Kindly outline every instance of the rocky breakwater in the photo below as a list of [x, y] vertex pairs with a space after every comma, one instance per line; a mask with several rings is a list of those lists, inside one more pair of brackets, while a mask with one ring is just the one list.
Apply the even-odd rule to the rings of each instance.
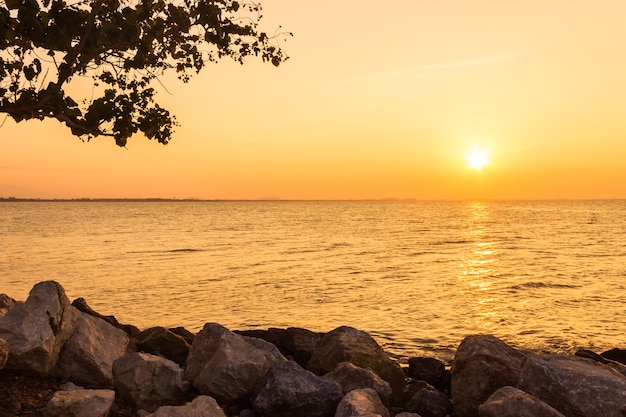
[[[626, 369], [623, 351], [616, 349], [600, 354], [581, 350], [577, 355], [525, 354], [491, 335], [469, 336], [461, 342], [450, 368], [435, 358], [409, 358], [408, 367], [402, 368], [365, 332], [349, 327], [340, 327], [324, 334], [296, 328], [255, 331], [231, 331], [216, 323], [207, 323], [197, 335], [183, 329], [155, 327], [141, 331], [133, 326], [120, 324], [111, 316], [103, 316], [93, 311], [82, 298], [70, 303], [61, 284], [49, 281], [37, 284], [23, 303], [0, 294], [0, 369], [0, 413], [0, 417], [20, 415], [78, 417], [130, 416], [243, 417], [475, 417], [626, 417]], [[42, 384], [46, 387], [38, 391], [32, 389]]]

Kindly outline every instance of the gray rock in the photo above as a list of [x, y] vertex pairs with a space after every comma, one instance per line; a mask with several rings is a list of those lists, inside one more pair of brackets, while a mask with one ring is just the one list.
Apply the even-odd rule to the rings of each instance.
[[4, 368], [5, 365], [8, 359], [9, 353], [9, 344], [6, 340], [2, 339], [0, 339], [0, 369]]
[[588, 359], [578, 357], [552, 354], [554, 355], [529, 355], [523, 366], [517, 387], [539, 398], [568, 417], [623, 417], [623, 413], [626, 409], [626, 377], [608, 366]]
[[445, 394], [429, 386], [430, 387], [423, 388], [417, 391], [406, 405], [405, 410], [410, 412], [417, 413], [423, 417], [444, 417], [452, 415], [453, 407], [450, 398]]
[[479, 413], [480, 417], [565, 417], [564, 415], [539, 399], [525, 392], [514, 387], [507, 386], [499, 389], [487, 399], [488, 400], [479, 406]]
[[271, 328], [267, 330], [254, 330], [234, 331], [238, 334], [259, 338], [267, 341], [275, 345], [285, 357], [290, 357], [305, 369], [321, 339], [322, 335], [303, 328], [291, 328], [286, 328], [288, 329]]
[[401, 396], [404, 389], [405, 381], [404, 373], [398, 364], [392, 360], [389, 356], [368, 333], [346, 326], [342, 326], [327, 333], [323, 336], [308, 365], [308, 369], [314, 373], [320, 375], [333, 371], [339, 362], [349, 362], [362, 368], [368, 368], [390, 384], [394, 396]]
[[267, 374], [259, 380], [252, 397], [253, 410], [263, 416], [274, 417], [332, 417], [342, 396], [341, 386], [335, 381], [317, 376], [303, 368], [293, 361], [287, 361], [280, 364], [273, 366]]
[[125, 332], [113, 326], [104, 320], [82, 312], [77, 311], [77, 320], [74, 333], [61, 350], [55, 373], [85, 386], [105, 388], [113, 387], [112, 365], [114, 361], [123, 356], [129, 343], [129, 339]]
[[152, 327], [141, 332], [137, 346], [138, 350], [148, 353], [160, 355], [175, 362], [184, 367], [189, 352], [190, 344], [181, 336], [163, 327]]
[[12, 298], [5, 294], [0, 294], [0, 317], [4, 316], [17, 302]]
[[179, 406], [164, 406], [160, 407], [153, 413], [148, 415], [147, 417], [226, 417], [224, 412], [212, 397], [202, 395], [195, 398], [192, 402]]
[[218, 324], [208, 322], [195, 338], [190, 348], [185, 374], [185, 378], [191, 382], [202, 394], [210, 395], [222, 403], [231, 404], [250, 396], [259, 378], [266, 374], [273, 364], [287, 360], [278, 352], [276, 347], [259, 339], [251, 340], [232, 332]]
[[98, 390], [89, 390], [80, 389], [76, 390], [65, 390], [55, 392], [47, 404], [45, 410], [45, 417], [106, 417], [109, 413], [114, 401], [115, 395], [115, 391], [106, 389]]
[[183, 371], [177, 364], [165, 358], [145, 353], [138, 352], [125, 355], [113, 362], [113, 376], [116, 390], [120, 396], [137, 407], [152, 412], [162, 405], [177, 405], [183, 400], [184, 392], [182, 381]]
[[54, 281], [45, 281], [35, 285], [24, 303], [18, 303], [0, 318], [0, 337], [8, 342], [10, 346], [9, 358], [5, 367], [44, 375], [51, 372], [56, 365], [61, 348], [73, 333], [76, 319], [76, 311], [71, 306], [62, 286]]
[[351, 391], [344, 396], [339, 403], [334, 417], [357, 417], [370, 416], [389, 417], [390, 415], [389, 411], [382, 403], [376, 391], [370, 388], [363, 389], [356, 389]]
[[384, 404], [388, 404], [391, 393], [391, 388], [388, 382], [383, 380], [370, 369], [361, 368], [349, 362], [340, 362], [334, 370], [324, 375], [325, 378], [329, 378], [339, 383], [342, 387], [342, 391], [344, 395], [355, 389], [371, 388], [376, 391], [380, 399]]
[[455, 355], [452, 367], [452, 379], [451, 392], [454, 409], [455, 417], [478, 417], [478, 406], [485, 401], [498, 389], [504, 386], [516, 386], [519, 376], [524, 355], [493, 336], [489, 335], [468, 336], [462, 341]]

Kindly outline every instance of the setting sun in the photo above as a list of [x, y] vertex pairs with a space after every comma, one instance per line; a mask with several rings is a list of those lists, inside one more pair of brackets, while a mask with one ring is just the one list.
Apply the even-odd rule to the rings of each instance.
[[466, 155], [466, 159], [468, 164], [468, 168], [472, 169], [479, 170], [486, 166], [490, 164], [489, 158], [489, 154], [488, 150], [479, 148], [474, 148]]

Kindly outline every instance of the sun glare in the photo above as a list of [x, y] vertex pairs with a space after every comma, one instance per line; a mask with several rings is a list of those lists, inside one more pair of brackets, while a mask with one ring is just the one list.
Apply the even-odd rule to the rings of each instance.
[[465, 155], [468, 164], [468, 168], [476, 170], [480, 170], [484, 167], [490, 164], [489, 158], [489, 154], [488, 150], [479, 148], [473, 148], [470, 152]]

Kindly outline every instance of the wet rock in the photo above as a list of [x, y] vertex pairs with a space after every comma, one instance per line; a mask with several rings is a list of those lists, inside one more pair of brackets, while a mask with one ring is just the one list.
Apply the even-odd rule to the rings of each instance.
[[70, 379], [82, 385], [93, 387], [106, 388], [113, 387], [113, 379], [112, 370], [113, 362], [124, 355], [129, 341], [127, 334], [102, 319], [77, 311], [77, 319], [74, 333], [61, 350], [55, 373], [60, 376]]
[[479, 413], [480, 417], [565, 417], [564, 415], [536, 397], [514, 387], [507, 386], [499, 389], [487, 399], [488, 400], [479, 406]]
[[9, 344], [6, 340], [2, 339], [0, 339], [0, 369], [4, 368], [5, 365], [8, 359], [9, 353]]
[[243, 336], [231, 332], [221, 325], [214, 323], [207, 323], [195, 338], [190, 348], [185, 375], [188, 380], [202, 393], [213, 397], [222, 403], [231, 404], [250, 396], [258, 379], [264, 375], [276, 362], [286, 361], [275, 346], [259, 339], [250, 343], [252, 338], [246, 340]]
[[339, 362], [348, 362], [365, 369], [369, 368], [380, 377], [389, 383], [395, 397], [401, 396], [404, 389], [405, 381], [404, 373], [398, 364], [392, 360], [389, 356], [368, 333], [346, 326], [342, 326], [327, 333], [323, 336], [308, 365], [308, 369], [314, 373], [321, 375], [333, 371]]
[[626, 349], [622, 349], [614, 348], [609, 350], [602, 353], [601, 352], [601, 356], [607, 359], [615, 361], [620, 363], [626, 365]]
[[138, 408], [153, 412], [159, 407], [165, 405], [176, 405], [183, 400], [184, 392], [182, 381], [183, 371], [177, 364], [165, 358], [145, 353], [138, 352], [124, 355], [113, 363], [113, 375], [116, 390], [120, 396]]
[[107, 417], [114, 401], [115, 395], [115, 391], [106, 389], [96, 390], [73, 389], [69, 390], [57, 391], [46, 405], [45, 412], [46, 417]]
[[254, 337], [262, 339], [274, 344], [284, 356], [292, 358], [305, 369], [314, 351], [320, 342], [322, 335], [303, 328], [291, 328], [286, 328], [288, 329], [271, 328], [267, 330], [247, 330], [234, 332], [242, 335]]
[[263, 416], [272, 417], [332, 417], [342, 396], [341, 386], [335, 381], [317, 376], [303, 368], [293, 361], [286, 361], [272, 367], [267, 374], [259, 380], [252, 397], [253, 410]]
[[160, 407], [153, 413], [146, 416], [147, 417], [226, 417], [224, 412], [212, 397], [202, 395], [195, 398], [192, 402], [179, 406], [164, 406]]
[[349, 362], [342, 362], [338, 364], [334, 370], [324, 375], [325, 378], [329, 378], [337, 382], [341, 385], [342, 391], [344, 395], [353, 390], [358, 389], [371, 388], [376, 391], [381, 401], [385, 404], [389, 404], [389, 399], [392, 391], [388, 382], [383, 380], [370, 369], [361, 368]]
[[372, 416], [389, 417], [390, 413], [389, 412], [382, 403], [376, 391], [370, 388], [363, 389], [356, 389], [351, 391], [344, 396], [339, 403], [334, 417], [353, 417]]
[[138, 340], [137, 349], [144, 352], [153, 354], [160, 355], [184, 367], [189, 351], [190, 345], [185, 338], [163, 327], [152, 327], [141, 332], [140, 336]]
[[34, 286], [25, 302], [18, 303], [0, 318], [0, 337], [8, 342], [10, 347], [9, 357], [5, 367], [44, 375], [50, 373], [56, 365], [61, 348], [73, 333], [76, 319], [76, 311], [71, 306], [62, 286], [54, 281], [44, 281]]
[[524, 355], [493, 336], [489, 335], [468, 336], [462, 341], [455, 355], [452, 367], [452, 377], [451, 392], [454, 409], [455, 417], [478, 417], [478, 407], [492, 394], [498, 389], [504, 386], [516, 386], [521, 371], [521, 367]]
[[451, 376], [449, 371], [445, 369], [445, 364], [441, 361], [437, 359], [428, 357], [415, 357], [413, 358], [409, 358], [408, 363], [407, 375], [413, 379], [426, 381], [429, 384], [439, 390], [444, 391], [450, 391]]
[[452, 415], [453, 406], [449, 397], [445, 394], [436, 390], [432, 387], [426, 387], [417, 391], [406, 405], [405, 410], [409, 412], [416, 413], [423, 417], [444, 417]]
[[17, 302], [12, 298], [5, 294], [0, 294], [0, 317], [4, 316]]
[[563, 414], [569, 417], [623, 417], [623, 410], [626, 410], [626, 377], [609, 367], [585, 358], [553, 354], [551, 355], [529, 355], [524, 363], [519, 380], [518, 388], [531, 394], [542, 400]]

